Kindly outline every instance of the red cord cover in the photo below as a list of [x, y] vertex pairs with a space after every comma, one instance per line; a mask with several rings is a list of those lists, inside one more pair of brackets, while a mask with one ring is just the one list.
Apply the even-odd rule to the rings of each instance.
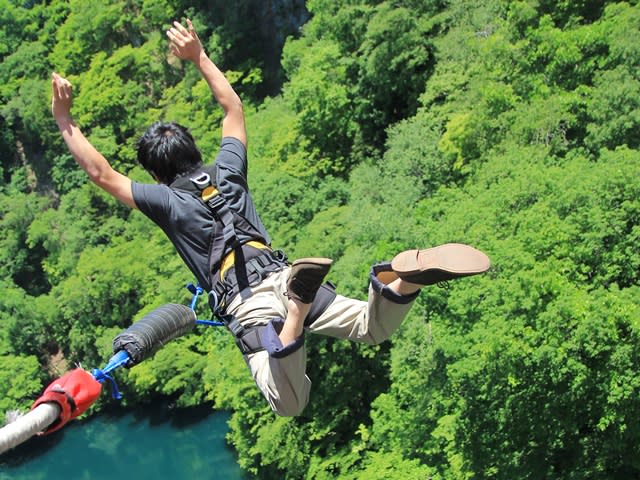
[[77, 417], [83, 413], [94, 403], [101, 393], [101, 383], [96, 380], [90, 373], [82, 369], [78, 368], [67, 373], [61, 377], [53, 381], [45, 390], [42, 396], [36, 400], [31, 409], [33, 409], [42, 403], [49, 402], [55, 402], [60, 406], [61, 412], [58, 420], [51, 424], [42, 434], [49, 434], [61, 428], [69, 421]]

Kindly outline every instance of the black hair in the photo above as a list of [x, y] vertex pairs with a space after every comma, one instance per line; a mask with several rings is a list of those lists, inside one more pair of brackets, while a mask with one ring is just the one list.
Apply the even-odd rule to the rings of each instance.
[[137, 158], [142, 167], [162, 183], [169, 184], [182, 174], [189, 173], [202, 165], [202, 157], [191, 134], [188, 129], [174, 122], [156, 122], [147, 129], [137, 143]]

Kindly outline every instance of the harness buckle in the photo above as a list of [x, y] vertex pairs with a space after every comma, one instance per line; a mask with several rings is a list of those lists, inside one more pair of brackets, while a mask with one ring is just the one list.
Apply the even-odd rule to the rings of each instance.
[[234, 317], [228, 324], [227, 322], [227, 326], [233, 335], [237, 338], [242, 338], [245, 330], [244, 328], [238, 320]]
[[216, 190], [216, 193], [212, 196], [205, 200], [204, 197], [205, 202], [212, 210], [217, 212], [220, 207], [225, 204], [225, 200], [222, 197]]

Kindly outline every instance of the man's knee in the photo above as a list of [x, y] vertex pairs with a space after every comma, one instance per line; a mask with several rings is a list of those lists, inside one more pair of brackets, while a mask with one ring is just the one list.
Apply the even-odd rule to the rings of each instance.
[[295, 417], [301, 415], [307, 405], [307, 401], [303, 403], [299, 403], [293, 404], [289, 403], [277, 404], [271, 404], [272, 411], [278, 415], [284, 417]]
[[380, 344], [388, 340], [393, 332], [388, 332], [381, 328], [376, 329], [372, 328], [367, 336], [362, 339], [362, 343], [364, 343], [371, 346], [375, 346]]
[[279, 396], [272, 396], [267, 399], [270, 406], [274, 413], [283, 417], [295, 417], [300, 415], [304, 410], [308, 402], [308, 393], [299, 395], [292, 393], [283, 395], [281, 391]]

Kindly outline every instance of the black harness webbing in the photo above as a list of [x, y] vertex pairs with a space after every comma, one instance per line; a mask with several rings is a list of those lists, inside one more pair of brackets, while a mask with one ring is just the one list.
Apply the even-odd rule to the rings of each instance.
[[[289, 265], [286, 255], [280, 250], [274, 251], [269, 248], [259, 250], [242, 244], [236, 230], [236, 215], [212, 182], [212, 178], [215, 174], [215, 167], [207, 167], [190, 178], [182, 178], [172, 183], [172, 187], [189, 191], [198, 196], [209, 209], [222, 227], [222, 235], [215, 229], [210, 243], [209, 262], [209, 269], [211, 289], [209, 293], [209, 304], [214, 315], [218, 317], [233, 334], [236, 344], [244, 355], [255, 353], [265, 349], [262, 340], [267, 326], [245, 327], [233, 316], [225, 313], [225, 309], [236, 295], [242, 295], [248, 288], [259, 284], [271, 273], [281, 270]], [[311, 325], [326, 309], [336, 296], [335, 287], [327, 281], [320, 289], [304, 322], [305, 326]], [[224, 256], [234, 254], [233, 265], [224, 274], [224, 280], [221, 274], [222, 259], [213, 252], [217, 249]], [[251, 236], [261, 241], [265, 240], [257, 229], [247, 223]]]
[[243, 268], [239, 268], [235, 265], [228, 270], [225, 274], [224, 281], [217, 279], [209, 293], [209, 304], [213, 312], [223, 312], [225, 308], [236, 295], [242, 295], [246, 288], [257, 285], [263, 281], [269, 274], [282, 269], [288, 265], [287, 258], [283, 251], [264, 250], [258, 255], [248, 260], [242, 259]]
[[[224, 245], [234, 250], [240, 247], [238, 236], [235, 229], [234, 214], [228, 206], [226, 201], [214, 185], [210, 174], [206, 172], [201, 172], [196, 176], [189, 179], [192, 185], [196, 187], [200, 198], [220, 222], [223, 228], [222, 234]], [[210, 254], [210, 271], [212, 274], [215, 260]], [[211, 246], [215, 243], [215, 239], [212, 239]]]
[[[182, 178], [171, 184], [172, 187], [189, 191], [198, 196], [209, 209], [222, 228], [214, 231], [210, 242], [209, 261], [209, 272], [211, 289], [209, 293], [209, 304], [214, 315], [218, 317], [230, 331], [243, 354], [255, 353], [264, 349], [261, 339], [261, 334], [266, 327], [245, 328], [234, 316], [225, 313], [225, 308], [236, 295], [242, 295], [248, 288], [259, 284], [271, 273], [285, 268], [288, 264], [286, 256], [283, 251], [274, 251], [269, 248], [258, 250], [242, 245], [236, 230], [236, 214], [229, 206], [212, 181], [215, 171], [215, 167], [208, 167], [188, 178]], [[233, 265], [224, 272], [224, 281], [221, 277], [222, 260], [233, 253]], [[258, 230], [245, 221], [249, 235], [263, 242], [264, 238]]]
[[265, 350], [262, 338], [267, 326], [259, 326], [250, 328], [244, 327], [234, 316], [226, 316], [228, 319], [227, 327], [233, 335], [236, 344], [244, 356], [245, 355], [256, 353], [260, 351]]

